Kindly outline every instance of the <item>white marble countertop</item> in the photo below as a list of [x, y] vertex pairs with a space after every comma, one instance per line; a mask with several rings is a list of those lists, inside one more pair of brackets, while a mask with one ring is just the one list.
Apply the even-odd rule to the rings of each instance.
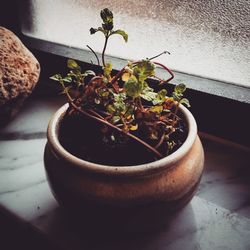
[[134, 249], [138, 250], [173, 249], [205, 249], [209, 250], [224, 249], [250, 249], [250, 162], [249, 151], [235, 146], [203, 138], [206, 159], [205, 170], [198, 192], [191, 202], [163, 228], [143, 233], [133, 232], [111, 234], [107, 231], [99, 232], [89, 232], [85, 225], [78, 226], [72, 222], [70, 214], [65, 214], [54, 199], [47, 182], [43, 165], [43, 152], [46, 141], [46, 127], [51, 116], [62, 103], [59, 99], [52, 97], [41, 97], [33, 96], [26, 104], [18, 116], [4, 128], [0, 130], [0, 209], [5, 211], [6, 216], [13, 217], [19, 223], [24, 223], [29, 225], [34, 233], [39, 234], [60, 249]]

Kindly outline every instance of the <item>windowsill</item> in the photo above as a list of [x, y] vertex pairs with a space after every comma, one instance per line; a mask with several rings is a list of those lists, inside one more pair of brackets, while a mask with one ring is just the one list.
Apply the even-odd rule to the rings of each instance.
[[[246, 133], [249, 129], [250, 125], [250, 121], [247, 116], [250, 112], [250, 88], [230, 84], [200, 77], [177, 72], [175, 72], [175, 77], [169, 85], [171, 89], [176, 82], [184, 82], [187, 86], [187, 91], [186, 96], [191, 102], [191, 111], [196, 119], [199, 129], [206, 132], [250, 147], [250, 133]], [[40, 62], [42, 67], [41, 80], [44, 84], [45, 88], [51, 89], [55, 85], [52, 81], [48, 83], [49, 76], [62, 71], [66, 69], [66, 62], [67, 58], [72, 58], [82, 62], [82, 68], [97, 70], [101, 70], [96, 65], [90, 64], [91, 60], [95, 60], [92, 52], [85, 50], [78, 49], [33, 38], [23, 36], [22, 39], [27, 46], [31, 49]], [[114, 69], [121, 69], [127, 62], [126, 60], [107, 56], [107, 60], [112, 62]], [[159, 74], [163, 79], [168, 77], [164, 70], [159, 69]]]
[[[189, 89], [220, 97], [226, 98], [232, 100], [244, 103], [250, 104], [250, 88], [245, 87], [236, 85], [229, 83], [223, 82], [201, 77], [174, 71], [175, 77], [171, 82], [171, 83], [175, 84], [179, 82], [183, 82], [186, 83]], [[95, 61], [93, 54], [87, 50], [75, 48], [42, 40], [30, 37], [24, 36], [23, 39], [26, 45], [33, 50], [37, 50], [53, 54], [59, 56], [70, 58], [84, 62], [90, 64], [91, 60]], [[114, 69], [117, 70], [123, 68], [127, 64], [127, 60], [111, 56], [107, 56], [107, 61], [112, 62]], [[159, 68], [158, 73], [163, 79], [168, 77], [165, 70]], [[101, 56], [98, 54], [100, 59]]]
[[[48, 245], [54, 249], [88, 249], [92, 248], [99, 249], [147, 249], [164, 248], [169, 245], [174, 249], [193, 249], [197, 246], [207, 250], [212, 243], [214, 249], [224, 246], [233, 249], [245, 249], [250, 243], [249, 231], [250, 223], [249, 190], [249, 149], [201, 133], [201, 137], [205, 151], [205, 169], [202, 180], [196, 195], [190, 203], [163, 228], [144, 233], [127, 234], [118, 232], [109, 233], [110, 228], [106, 224], [106, 231], [92, 232], [83, 223], [80, 227], [73, 220], [70, 213], [65, 214], [53, 197], [46, 180], [43, 164], [43, 152], [46, 141], [46, 128], [51, 115], [62, 105], [62, 99], [58, 97], [44, 97], [37, 93], [28, 100], [18, 116], [5, 128], [0, 131], [0, 169], [1, 173], [0, 178], [0, 221], [4, 218], [8, 221], [12, 221], [13, 226], [21, 229], [19, 233], [7, 235], [13, 240], [22, 232], [22, 228], [27, 227], [27, 240], [34, 237], [37, 239], [33, 248], [39, 247], [40, 242], [48, 242]], [[16, 244], [20, 246], [17, 240]]]

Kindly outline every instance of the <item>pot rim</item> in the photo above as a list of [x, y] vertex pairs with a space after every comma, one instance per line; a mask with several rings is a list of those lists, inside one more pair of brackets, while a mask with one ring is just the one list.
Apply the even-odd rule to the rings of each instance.
[[122, 165], [118, 166], [104, 165], [87, 161], [79, 158], [73, 155], [64, 148], [59, 141], [58, 134], [60, 123], [69, 105], [70, 104], [66, 103], [60, 108], [56, 112], [52, 117], [49, 123], [47, 131], [47, 135], [48, 143], [55, 155], [59, 159], [61, 158], [65, 161], [81, 170], [96, 173], [108, 175], [120, 175], [125, 176], [144, 175], [171, 167], [186, 155], [191, 148], [197, 136], [197, 125], [195, 120], [191, 112], [186, 108], [182, 105], [180, 105], [180, 110], [183, 114], [186, 120], [188, 127], [188, 133], [187, 137], [185, 141], [181, 146], [181, 147], [171, 154], [161, 159], [151, 162], [143, 164], [138, 165], [126, 166]]

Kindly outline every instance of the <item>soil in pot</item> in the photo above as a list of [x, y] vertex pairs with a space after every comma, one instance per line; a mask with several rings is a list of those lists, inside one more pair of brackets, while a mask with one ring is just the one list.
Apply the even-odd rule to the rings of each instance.
[[[59, 141], [65, 149], [73, 155], [81, 159], [95, 163], [113, 166], [128, 166], [144, 164], [157, 160], [157, 158], [142, 145], [134, 140], [111, 130], [105, 133], [105, 136], [102, 129], [104, 129], [103, 125], [82, 115], [73, 114], [75, 115], [65, 115], [60, 123], [59, 136]], [[183, 119], [182, 119], [178, 127], [177, 131], [173, 134], [171, 139], [175, 139], [177, 143], [169, 153], [172, 153], [178, 149], [187, 138], [187, 126]], [[167, 148], [163, 146], [160, 152], [166, 152]]]

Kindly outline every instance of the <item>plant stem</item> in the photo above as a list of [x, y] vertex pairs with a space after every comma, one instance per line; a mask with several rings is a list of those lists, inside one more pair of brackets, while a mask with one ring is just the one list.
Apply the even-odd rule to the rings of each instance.
[[68, 93], [67, 92], [67, 96], [69, 97], [69, 104], [76, 110], [88, 117], [97, 121], [114, 129], [124, 134], [138, 142], [144, 146], [149, 150], [155, 154], [158, 158], [162, 158], [163, 156], [161, 153], [150, 145], [139, 138], [128, 132], [126, 132], [102, 118], [102, 119], [98, 117], [92, 115], [87, 112], [76, 106], [72, 100], [72, 99]]
[[158, 77], [155, 75], [152, 77], [156, 79], [159, 81], [159, 85], [160, 85], [165, 82], [165, 80], [160, 78], [161, 77]]
[[150, 58], [147, 60], [152, 60], [164, 54], [168, 53], [170, 56], [170, 52], [166, 51], [161, 52], [163, 53], [157, 54], [157, 55]]
[[98, 66], [100, 66], [100, 62], [98, 57], [94, 50], [88, 45], [86, 47], [90, 49], [91, 51], [95, 56], [97, 60]]
[[170, 81], [174, 78], [174, 75], [172, 71], [164, 65], [158, 62], [152, 62], [155, 64], [160, 66], [166, 70], [171, 76], [170, 78], [169, 78], [165, 81], [163, 82], [166, 83]]
[[104, 68], [106, 66], [105, 61], [105, 51], [106, 49], [109, 36], [109, 35], [108, 33], [105, 37], [105, 41], [102, 53], [102, 62]]
[[122, 75], [125, 69], [125, 67], [121, 69], [115, 76], [115, 78], [114, 76], [110, 83], [113, 85]]
[[156, 146], [154, 147], [155, 149], [159, 148], [162, 144], [165, 138], [165, 134], [164, 132]]
[[90, 112], [97, 117], [101, 118], [99, 119], [104, 119], [104, 117], [103, 117], [98, 113], [95, 111], [91, 109], [89, 109]]
[[141, 111], [144, 111], [144, 108], [141, 101], [141, 97], [140, 96], [137, 98], [139, 107]]
[[94, 82], [96, 80], [104, 79], [100, 76], [95, 76], [93, 77], [92, 77], [90, 81], [89, 80], [88, 85], [92, 84], [92, 82]]

